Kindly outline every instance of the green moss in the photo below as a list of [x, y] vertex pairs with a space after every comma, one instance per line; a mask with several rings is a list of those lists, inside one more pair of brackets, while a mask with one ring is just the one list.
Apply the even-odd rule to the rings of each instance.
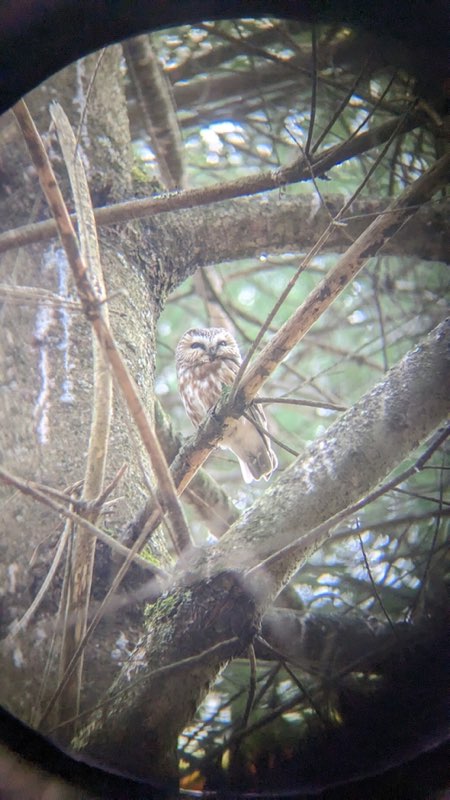
[[146, 605], [144, 613], [147, 627], [153, 627], [160, 623], [165, 621], [175, 612], [181, 601], [180, 595], [170, 594], [166, 594], [159, 598], [155, 603]]
[[151, 167], [142, 159], [135, 155], [131, 171], [131, 176], [134, 190], [140, 194], [149, 195], [156, 195], [161, 194], [165, 191], [162, 186], [155, 176]]
[[150, 563], [156, 566], [161, 566], [161, 562], [160, 560], [151, 549], [150, 546], [146, 546], [142, 551], [140, 556]]

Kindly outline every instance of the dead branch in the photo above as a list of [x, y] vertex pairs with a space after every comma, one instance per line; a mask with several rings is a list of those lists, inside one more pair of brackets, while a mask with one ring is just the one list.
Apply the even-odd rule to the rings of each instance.
[[116, 346], [111, 330], [104, 320], [104, 305], [100, 302], [88, 276], [86, 267], [80, 255], [74, 229], [43, 144], [24, 101], [20, 101], [14, 108], [15, 115], [23, 134], [33, 162], [38, 173], [41, 186], [57, 224], [59, 234], [73, 274], [85, 315], [90, 322], [107, 357], [150, 458], [158, 483], [160, 501], [169, 518], [175, 551], [180, 552], [190, 544], [190, 537], [183, 513], [178, 501], [174, 485], [162, 450], [140, 398], [136, 384]]
[[[87, 180], [75, 137], [66, 114], [58, 103], [53, 103], [50, 110], [68, 173], [77, 215], [81, 257], [89, 270], [91, 282], [97, 286], [100, 298], [104, 298], [106, 293], [95, 223]], [[103, 490], [112, 412], [112, 379], [108, 362], [92, 330], [93, 362], [93, 391], [92, 416], [82, 497], [88, 503], [95, 501]], [[66, 598], [65, 619], [73, 619], [74, 623], [64, 628], [60, 659], [60, 675], [64, 675], [65, 670], [86, 631], [96, 542], [94, 537], [81, 528], [75, 531], [75, 543], [67, 590], [64, 594]], [[59, 711], [64, 717], [78, 713], [82, 686], [83, 660], [81, 656], [75, 675], [68, 683], [61, 699]], [[89, 512], [90, 520], [95, 523], [100, 511], [98, 507]], [[103, 315], [105, 325], [109, 324], [108, 305], [104, 304]]]

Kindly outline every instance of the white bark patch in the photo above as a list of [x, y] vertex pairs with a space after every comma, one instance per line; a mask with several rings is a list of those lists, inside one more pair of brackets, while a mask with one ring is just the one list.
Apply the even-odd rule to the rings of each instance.
[[36, 431], [38, 440], [40, 444], [44, 444], [48, 443], [49, 423], [50, 397], [50, 384], [49, 361], [48, 346], [46, 342], [46, 338], [54, 320], [53, 313], [53, 309], [46, 306], [38, 306], [36, 316], [34, 332], [35, 340], [38, 347], [38, 370], [40, 378], [40, 388], [34, 409], [33, 415], [36, 425]]
[[[61, 402], [68, 404], [74, 403], [74, 397], [72, 393], [71, 366], [69, 360], [69, 346], [71, 319], [70, 315], [65, 307], [61, 305], [61, 309], [58, 312], [62, 328], [62, 337], [58, 347], [63, 353], [64, 372], [65, 376], [63, 380], [60, 397]], [[58, 294], [63, 297], [68, 298], [68, 266], [66, 256], [62, 250], [58, 248], [55, 253], [55, 260], [58, 278]]]

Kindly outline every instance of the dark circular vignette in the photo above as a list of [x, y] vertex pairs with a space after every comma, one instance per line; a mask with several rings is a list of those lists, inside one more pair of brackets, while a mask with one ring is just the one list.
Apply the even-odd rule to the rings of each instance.
[[0, 4], [0, 113], [6, 110], [22, 96], [61, 68], [92, 51], [145, 31], [208, 19], [248, 17], [270, 15], [312, 22], [338, 21], [365, 29], [389, 44], [390, 54], [395, 50], [403, 65], [408, 67], [419, 78], [424, 93], [442, 93], [447, 73], [450, 29], [448, 9], [444, 0], [395, 0], [380, 0], [376, 4], [357, 0], [224, 0], [186, 0], [180, 5], [167, 0], [76, 0], [3, 0]]
[[[177, 6], [172, 0], [85, 0], [3, 0], [0, 4], [0, 113], [4, 112], [25, 94], [63, 67], [92, 51], [142, 32], [183, 24], [222, 18], [256, 17], [266, 15], [296, 19], [307, 23], [336, 21], [369, 31], [379, 39], [381, 45], [416, 76], [420, 92], [442, 108], [448, 97], [448, 61], [450, 33], [448, 7], [444, 0], [395, 0], [380, 0], [376, 4], [357, 0], [188, 0]], [[95, 796], [107, 798], [156, 798], [174, 796], [173, 787], [166, 790], [124, 777], [74, 759], [61, 751], [43, 737], [0, 708], [0, 742], [13, 757], [19, 755], [28, 764], [93, 791]], [[435, 754], [449, 748], [442, 743]], [[439, 761], [427, 769], [439, 769]]]

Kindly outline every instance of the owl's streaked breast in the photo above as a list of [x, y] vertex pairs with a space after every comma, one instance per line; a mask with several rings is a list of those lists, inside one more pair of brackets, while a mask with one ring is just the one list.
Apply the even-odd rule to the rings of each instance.
[[187, 413], [194, 425], [198, 426], [202, 420], [219, 399], [224, 386], [229, 385], [233, 382], [235, 374], [221, 359], [207, 364], [201, 364], [184, 370], [179, 378], [180, 392]]

